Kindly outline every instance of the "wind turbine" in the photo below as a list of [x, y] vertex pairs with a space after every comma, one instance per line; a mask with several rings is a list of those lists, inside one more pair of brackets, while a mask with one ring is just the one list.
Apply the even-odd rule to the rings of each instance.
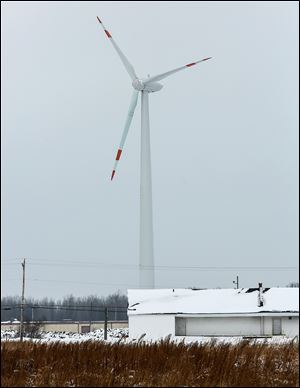
[[137, 103], [139, 91], [141, 94], [141, 158], [140, 181], [140, 232], [139, 283], [141, 288], [154, 288], [154, 269], [153, 244], [152, 198], [151, 162], [150, 145], [149, 107], [148, 93], [156, 92], [162, 89], [163, 85], [157, 82], [177, 72], [191, 67], [199, 63], [211, 59], [211, 57], [207, 57], [158, 75], [146, 78], [139, 78], [136, 74], [135, 69], [116, 43], [111, 34], [105, 27], [97, 15], [97, 18], [103, 29], [107, 37], [112, 44], [120, 58], [132, 81], [133, 91], [128, 113], [116, 157], [111, 177], [111, 181], [114, 178], [117, 166], [121, 156]]

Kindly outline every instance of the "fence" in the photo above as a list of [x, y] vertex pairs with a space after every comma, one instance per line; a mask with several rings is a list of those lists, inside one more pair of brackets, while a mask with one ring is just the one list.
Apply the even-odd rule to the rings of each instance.
[[[24, 321], [60, 321], [66, 319], [85, 321], [105, 321], [105, 312], [106, 310], [108, 320], [127, 320], [127, 306], [114, 306], [92, 305], [69, 305], [53, 304], [49, 305], [31, 304], [24, 304]], [[21, 304], [7, 305], [1, 304], [1, 321], [11, 321], [14, 319], [20, 319]]]
[[[110, 328], [117, 327], [128, 327], [127, 307], [121, 306], [74, 306], [50, 305], [46, 306], [38, 305], [24, 305], [24, 326], [18, 321], [17, 317], [20, 317], [21, 305], [1, 305], [1, 330], [19, 330], [23, 334], [27, 325], [39, 324], [46, 331], [65, 331], [82, 333], [102, 328], [104, 329], [104, 339], [107, 339], [107, 330], [110, 323]], [[2, 321], [2, 312], [11, 311], [14, 315], [14, 319]], [[40, 313], [41, 311], [48, 312], [47, 314]]]

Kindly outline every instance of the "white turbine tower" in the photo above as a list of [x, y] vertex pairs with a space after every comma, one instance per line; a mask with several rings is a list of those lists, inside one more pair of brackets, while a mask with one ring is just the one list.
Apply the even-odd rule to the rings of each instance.
[[140, 246], [139, 269], [139, 282], [141, 288], [154, 288], [154, 269], [153, 246], [152, 198], [151, 166], [150, 143], [149, 110], [148, 94], [152, 92], [156, 92], [162, 89], [163, 85], [157, 82], [181, 70], [183, 70], [211, 58], [207, 57], [172, 70], [152, 77], [144, 78], [139, 78], [136, 74], [134, 68], [120, 49], [112, 37], [110, 33], [105, 27], [97, 15], [97, 18], [103, 28], [106, 35], [108, 37], [124, 65], [132, 81], [133, 91], [132, 97], [120, 144], [117, 153], [111, 177], [111, 181], [114, 178], [128, 132], [137, 103], [139, 91], [141, 94], [141, 159], [140, 182]]

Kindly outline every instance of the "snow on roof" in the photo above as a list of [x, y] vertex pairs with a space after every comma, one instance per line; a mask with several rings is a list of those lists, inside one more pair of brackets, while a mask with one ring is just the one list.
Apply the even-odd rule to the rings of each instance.
[[264, 302], [262, 307], [258, 307], [258, 295], [259, 293], [257, 288], [243, 288], [241, 289], [202, 289], [198, 290], [188, 289], [128, 289], [128, 296], [129, 303], [128, 312], [129, 315], [148, 314], [174, 314], [179, 313], [190, 314], [213, 313], [211, 314], [238, 313], [282, 312], [299, 312], [299, 288], [264, 288], [263, 297]]

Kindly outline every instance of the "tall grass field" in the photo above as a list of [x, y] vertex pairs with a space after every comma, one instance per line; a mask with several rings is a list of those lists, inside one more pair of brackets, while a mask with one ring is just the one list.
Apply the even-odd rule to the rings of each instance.
[[277, 345], [244, 341], [235, 345], [222, 343], [218, 344], [213, 341], [205, 344], [177, 344], [170, 341], [162, 341], [158, 343], [145, 343], [135, 344], [109, 343], [93, 341], [69, 344], [59, 343], [14, 342], [4, 341], [1, 345], [1, 387], [118, 387], [122, 386], [131, 387], [177, 387], [181, 386], [198, 387], [299, 387], [299, 368], [298, 345], [292, 342]]

